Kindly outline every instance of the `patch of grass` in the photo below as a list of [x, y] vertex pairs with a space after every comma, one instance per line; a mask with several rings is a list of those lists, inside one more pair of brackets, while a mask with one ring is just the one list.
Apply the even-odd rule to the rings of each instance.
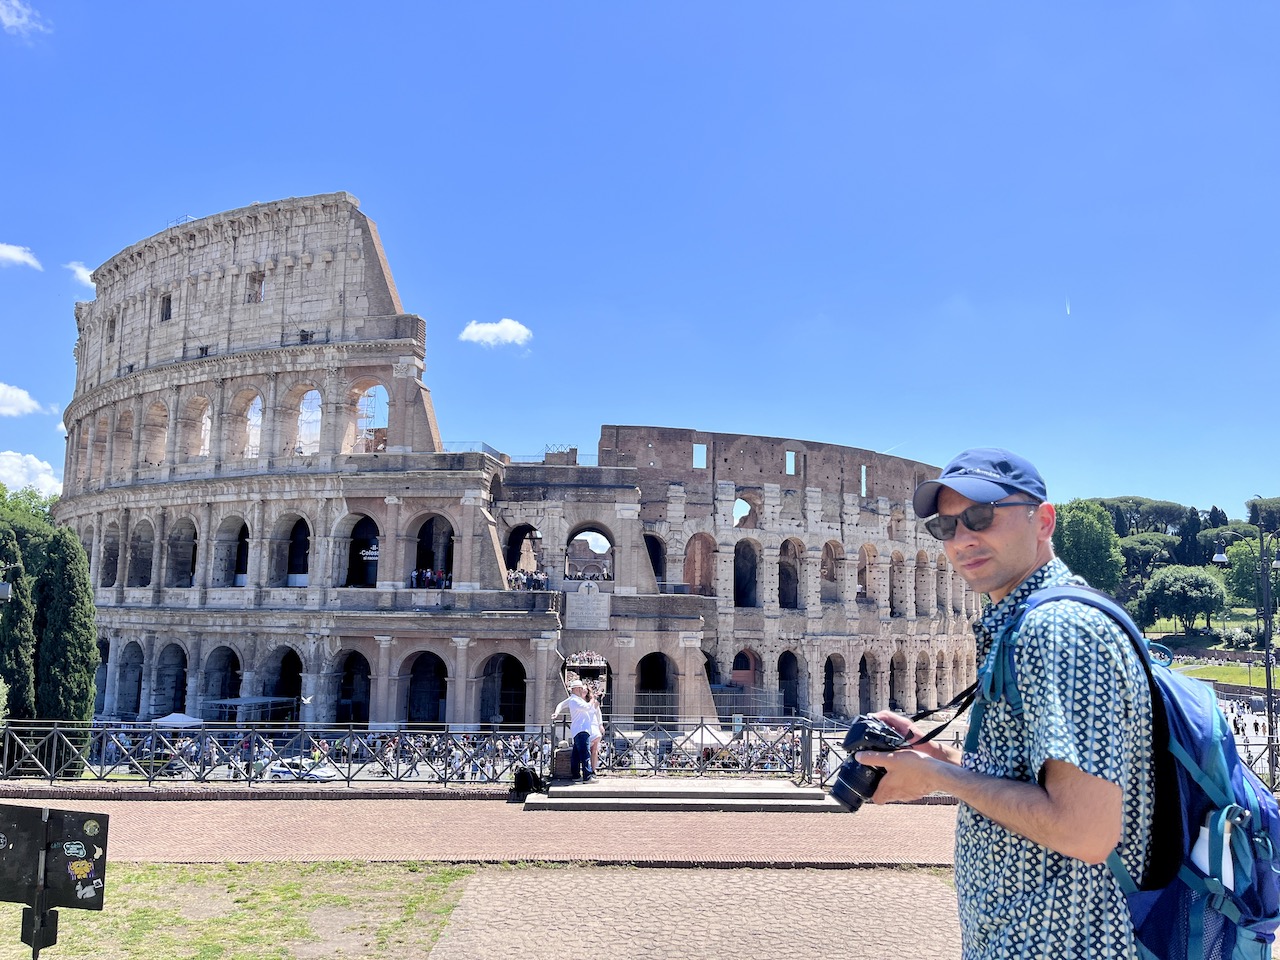
[[[108, 869], [104, 911], [59, 910], [59, 941], [47, 956], [68, 958], [109, 956], [116, 960], [310, 960], [375, 956], [389, 960], [426, 956], [460, 897], [471, 868], [427, 863], [375, 864], [336, 862], [326, 863], [228, 864], [211, 865], [113, 864]], [[0, 960], [30, 957], [31, 950], [19, 941], [21, 905], [0, 903]]]

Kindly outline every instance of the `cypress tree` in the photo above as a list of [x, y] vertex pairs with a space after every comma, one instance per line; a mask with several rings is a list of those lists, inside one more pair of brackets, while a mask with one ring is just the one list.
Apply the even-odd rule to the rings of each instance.
[[39, 645], [40, 674], [36, 689], [36, 709], [40, 719], [86, 721], [92, 720], [95, 696], [95, 675], [99, 660], [94, 606], [87, 561], [82, 546], [69, 529], [60, 526], [54, 532], [47, 547], [44, 575], [40, 581], [44, 623]]
[[26, 575], [16, 537], [11, 527], [0, 521], [0, 567], [7, 567], [3, 574], [3, 580], [11, 585], [9, 603], [0, 604], [0, 677], [8, 686], [8, 717], [20, 721], [35, 717], [34, 659], [36, 640], [34, 624], [35, 610], [31, 579]]

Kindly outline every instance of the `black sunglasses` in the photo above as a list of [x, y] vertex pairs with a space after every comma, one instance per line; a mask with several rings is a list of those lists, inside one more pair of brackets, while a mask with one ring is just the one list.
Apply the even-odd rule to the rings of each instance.
[[967, 529], [973, 532], [980, 532], [990, 527], [994, 520], [996, 508], [1021, 506], [1030, 507], [1038, 507], [1040, 502], [1030, 501], [1010, 501], [993, 503], [980, 503], [969, 507], [957, 515], [936, 515], [923, 523], [926, 529], [932, 536], [941, 541], [946, 541], [954, 538], [958, 523], [962, 522]]

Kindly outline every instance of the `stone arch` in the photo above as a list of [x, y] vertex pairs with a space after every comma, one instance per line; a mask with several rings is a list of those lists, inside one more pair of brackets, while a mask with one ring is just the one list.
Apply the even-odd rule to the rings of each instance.
[[822, 603], [836, 603], [844, 600], [844, 592], [843, 577], [845, 554], [843, 546], [839, 541], [829, 540], [824, 544], [819, 568], [820, 584], [820, 598]]
[[799, 715], [804, 708], [800, 660], [793, 651], [785, 650], [779, 655], [777, 663], [778, 689], [783, 715], [788, 716]]
[[[108, 434], [111, 428], [107, 413], [99, 414], [93, 434], [91, 454], [87, 479], [105, 481], [108, 475], [108, 469], [109, 465], [106, 461], [106, 457], [108, 445]], [[130, 451], [126, 456], [132, 456]]]
[[504, 558], [508, 572], [518, 571], [530, 574], [542, 569], [542, 533], [529, 523], [522, 523], [513, 528], [508, 537]]
[[734, 527], [738, 529], [759, 529], [762, 504], [759, 493], [753, 491], [740, 490], [737, 494], [732, 513]]
[[154, 531], [149, 519], [140, 519], [133, 527], [131, 531], [126, 587], [148, 587], [152, 581], [154, 550]]
[[666, 655], [660, 652], [654, 652], [642, 657], [637, 665], [635, 677], [635, 720], [642, 723], [670, 723], [676, 720], [678, 713], [678, 676], [675, 663]]
[[345, 653], [337, 663], [333, 679], [336, 685], [335, 710], [335, 722], [339, 724], [368, 724], [370, 717], [371, 682], [371, 669], [368, 661], [360, 652], [352, 650]]
[[290, 704], [271, 704], [265, 719], [273, 722], [294, 722], [298, 720], [302, 688], [303, 658], [295, 647], [287, 642], [275, 647], [263, 657], [257, 670], [262, 696], [292, 700]]
[[304, 381], [293, 386], [286, 394], [280, 408], [281, 412], [277, 422], [280, 435], [279, 452], [286, 457], [317, 455], [320, 451], [323, 423], [323, 401], [321, 392], [314, 384]]
[[[380, 531], [376, 521], [364, 514], [350, 515], [339, 524], [338, 530], [339, 558], [345, 560], [345, 570], [338, 570], [338, 580], [345, 587], [372, 588], [377, 586], [379, 565]], [[345, 541], [346, 547], [345, 552], [340, 547]]]
[[778, 561], [778, 604], [781, 609], [799, 609], [801, 605], [800, 580], [800, 567], [805, 550], [804, 544], [794, 538], [784, 540], [779, 550]]
[[340, 452], [350, 454], [369, 454], [386, 452], [389, 440], [389, 395], [384, 385], [376, 379], [367, 378], [356, 381], [348, 397], [347, 419]]
[[849, 715], [846, 702], [846, 684], [845, 659], [838, 654], [832, 654], [826, 658], [824, 665], [823, 710], [823, 717], [845, 717]]
[[953, 689], [948, 660], [944, 651], [940, 651], [936, 659], [934, 683], [935, 691], [935, 707], [949, 702], [953, 695]]
[[425, 651], [414, 656], [408, 675], [406, 698], [403, 708], [403, 719], [409, 723], [441, 724], [447, 720], [448, 678], [448, 669], [443, 659], [433, 652]]
[[132, 410], [126, 408], [118, 411], [113, 436], [113, 448], [110, 474], [120, 482], [126, 479], [132, 464], [133, 449], [134, 417]]
[[856, 576], [856, 584], [857, 600], [874, 604], [876, 600], [872, 586], [872, 576], [878, 556], [877, 552], [874, 546], [870, 544], [864, 544], [859, 548]]
[[249, 527], [241, 517], [234, 515], [223, 518], [214, 535], [212, 562], [210, 573], [210, 586], [217, 588], [247, 585], [249, 549]]
[[445, 516], [433, 514], [426, 517], [417, 528], [413, 570], [416, 575], [414, 586], [423, 587], [433, 584], [438, 588], [452, 583], [455, 537], [454, 526]]
[[141, 644], [136, 641], [128, 641], [120, 654], [120, 664], [117, 681], [116, 713], [122, 718], [138, 718], [142, 708], [141, 697], [144, 663], [144, 654]]
[[500, 503], [504, 498], [502, 475], [496, 472], [492, 476], [489, 483], [488, 491], [490, 506]]
[[732, 684], [759, 691], [764, 685], [764, 675], [763, 660], [757, 652], [749, 648], [744, 648], [736, 653], [732, 662], [731, 673]]
[[308, 586], [311, 549], [311, 527], [307, 520], [296, 513], [290, 512], [280, 517], [275, 524], [268, 551], [268, 586]]
[[158, 466], [164, 463], [169, 419], [168, 407], [158, 399], [152, 401], [146, 408], [141, 426], [140, 466], [147, 467]]
[[170, 642], [164, 646], [157, 658], [151, 696], [151, 716], [158, 717], [177, 712], [186, 713], [186, 696], [188, 669], [188, 656], [186, 651], [178, 642]]
[[704, 596], [716, 596], [716, 566], [717, 546], [714, 538], [706, 533], [698, 533], [690, 537], [686, 545], [684, 564], [684, 582], [689, 585], [689, 593]]
[[184, 517], [177, 521], [169, 531], [167, 541], [166, 587], [188, 588], [193, 586], [198, 556], [198, 535], [196, 526], [192, 518]]
[[115, 586], [117, 580], [120, 551], [120, 527], [116, 521], [110, 521], [104, 530], [98, 581], [98, 585], [105, 588]]
[[[202, 702], [207, 705], [217, 701], [237, 698], [241, 695], [242, 672], [242, 662], [238, 652], [229, 645], [220, 645], [210, 652], [205, 660]], [[215, 718], [226, 717], [229, 711], [224, 707], [214, 707]], [[202, 707], [202, 716], [206, 719], [211, 719], [207, 708]]]
[[178, 421], [177, 462], [189, 462], [207, 459], [210, 453], [212, 428], [212, 405], [208, 397], [202, 394], [196, 394], [185, 401]]
[[615, 563], [615, 538], [607, 528], [595, 522], [581, 525], [572, 530], [566, 544], [564, 576], [566, 580], [613, 580], [616, 574]]
[[656, 581], [659, 585], [661, 591], [661, 585], [667, 581], [666, 543], [663, 539], [655, 534], [645, 533], [643, 537], [650, 564], [653, 570]]
[[525, 725], [527, 717], [527, 674], [524, 666], [518, 658], [508, 653], [496, 653], [485, 660], [479, 672], [478, 719], [481, 724]]
[[741, 539], [735, 544], [734, 557], [734, 607], [760, 607], [758, 586], [759, 574], [760, 545], [755, 541], [750, 539]]
[[260, 392], [254, 388], [248, 387], [238, 391], [232, 398], [222, 430], [224, 434], [224, 448], [229, 459], [256, 459], [261, 453], [261, 437], [263, 417], [263, 401]]

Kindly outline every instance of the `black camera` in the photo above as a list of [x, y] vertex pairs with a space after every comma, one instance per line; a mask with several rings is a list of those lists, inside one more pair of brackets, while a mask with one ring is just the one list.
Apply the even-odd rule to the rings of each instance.
[[856, 812], [865, 801], [871, 798], [885, 773], [884, 769], [859, 763], [856, 758], [857, 751], [894, 752], [907, 744], [907, 739], [885, 722], [875, 717], [863, 715], [855, 719], [843, 741], [843, 747], [848, 756], [836, 773], [831, 789], [832, 796], [848, 808], [850, 812]]

